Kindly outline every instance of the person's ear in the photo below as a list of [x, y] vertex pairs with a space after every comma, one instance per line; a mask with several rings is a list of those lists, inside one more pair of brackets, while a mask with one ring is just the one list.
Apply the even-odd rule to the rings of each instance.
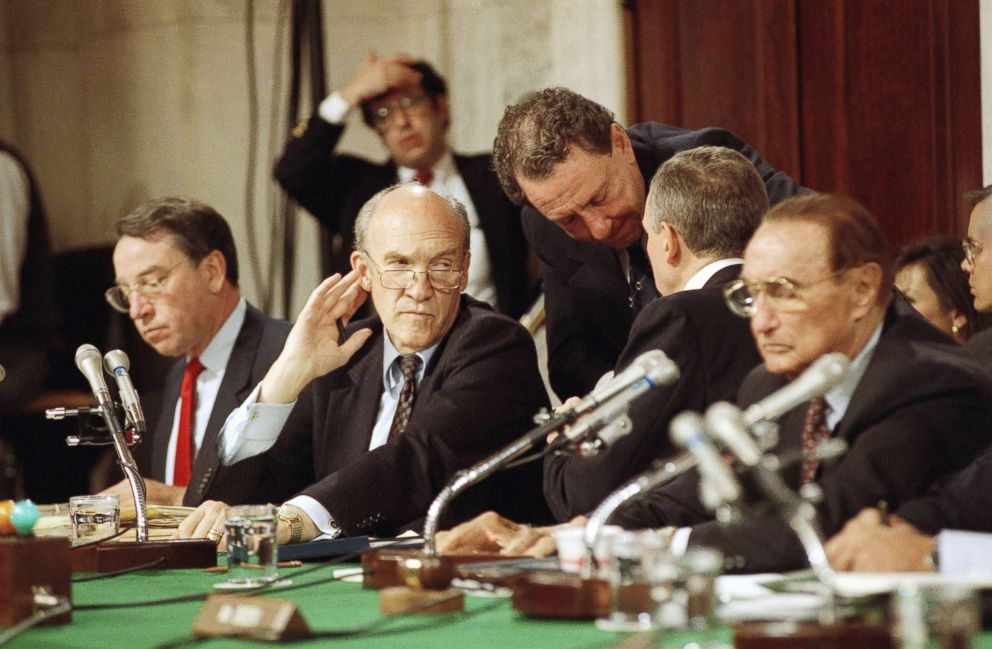
[[216, 293], [220, 291], [226, 279], [227, 262], [223, 254], [218, 250], [212, 250], [208, 255], [201, 260], [198, 266], [198, 271], [204, 272], [210, 292]]
[[470, 251], [466, 251], [464, 257], [462, 268], [461, 283], [460, 281], [459, 292], [462, 292], [466, 289], [469, 275], [469, 271], [471, 255]]
[[660, 229], [659, 234], [662, 238], [666, 264], [673, 266], [677, 265], [682, 255], [682, 243], [677, 230], [671, 223], [664, 221], [660, 225]]
[[882, 280], [882, 268], [877, 262], [868, 262], [847, 271], [850, 276], [848, 280], [851, 284], [853, 292], [852, 317], [856, 322], [866, 316], [877, 303]]
[[363, 253], [356, 250], [351, 253], [350, 257], [350, 261], [352, 269], [358, 271], [360, 276], [359, 281], [360, 287], [367, 292], [370, 292], [371, 286], [371, 280], [369, 274], [369, 267]]

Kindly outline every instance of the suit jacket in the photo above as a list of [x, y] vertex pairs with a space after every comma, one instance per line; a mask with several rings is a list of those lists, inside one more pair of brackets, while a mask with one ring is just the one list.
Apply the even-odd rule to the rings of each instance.
[[[397, 169], [392, 161], [382, 164], [334, 152], [345, 126], [330, 124], [314, 114], [302, 135], [290, 139], [275, 166], [274, 176], [290, 197], [309, 211], [330, 231], [343, 237], [344, 246], [334, 262], [334, 272], [347, 272], [355, 219], [362, 205], [377, 192], [398, 182]], [[515, 318], [526, 312], [534, 290], [528, 274], [528, 251], [521, 227], [519, 209], [505, 196], [491, 167], [490, 155], [465, 156], [454, 154], [455, 163], [472, 199], [484, 234], [492, 267], [491, 272], [501, 311]]]
[[722, 292], [724, 284], [738, 276], [741, 266], [735, 265], [718, 271], [702, 289], [683, 291], [655, 300], [638, 315], [631, 329], [630, 339], [617, 364], [618, 373], [646, 350], [661, 349], [677, 364], [681, 374], [673, 386], [656, 388], [636, 401], [628, 411], [634, 430], [597, 455], [587, 458], [563, 455], [551, 456], [545, 461], [544, 492], [553, 514], [561, 521], [592, 510], [612, 491], [631, 478], [648, 469], [652, 461], [675, 454], [677, 450], [669, 438], [669, 423], [674, 416], [685, 410], [701, 412], [709, 405], [719, 400], [734, 401], [746, 375], [761, 362], [747, 320], [733, 315], [725, 304]]
[[[374, 335], [345, 366], [318, 379], [304, 389], [270, 453], [278, 474], [294, 478], [296, 489], [322, 503], [347, 535], [366, 534], [386, 535], [418, 527], [432, 500], [457, 472], [502, 448], [532, 427], [532, 415], [547, 404], [533, 342], [524, 327], [464, 295], [454, 325], [434, 353], [418, 386], [410, 420], [404, 432], [374, 450], [368, 451], [383, 389], [383, 328], [377, 317], [351, 324], [348, 329], [373, 327]], [[540, 465], [531, 463], [509, 472], [501, 472], [469, 490], [452, 503], [444, 519], [446, 526], [490, 508], [527, 519], [548, 519], [546, 508], [540, 498]]]
[[[209, 418], [204, 438], [195, 458], [183, 505], [195, 506], [208, 499], [219, 500], [232, 504], [267, 502], [279, 499], [274, 484], [275, 477], [271, 474], [265, 453], [227, 467], [222, 466], [217, 454], [218, 435], [227, 417], [262, 379], [282, 349], [291, 327], [290, 323], [271, 318], [249, 304]], [[170, 369], [163, 395], [162, 408], [153, 431], [152, 440], [151, 477], [164, 481], [169, 442], [186, 361], [181, 359]]]
[[939, 481], [922, 497], [908, 501], [897, 510], [897, 514], [928, 534], [936, 534], [945, 529], [950, 529], [992, 532], [992, 448], [988, 448], [973, 462], [964, 469]]
[[[615, 366], [636, 314], [628, 303], [628, 284], [615, 251], [601, 244], [577, 242], [532, 207], [524, 207], [522, 214], [525, 237], [540, 258], [547, 318], [548, 363], [551, 385], [561, 398], [584, 394], [591, 390], [600, 376]], [[678, 152], [706, 145], [716, 145], [735, 149], [753, 161], [765, 182], [770, 202], [774, 204], [802, 190], [789, 176], [775, 170], [744, 142], [729, 132], [713, 128], [691, 131], [656, 123], [644, 123], [627, 129], [646, 188], [658, 167]]]
[[[884, 500], [894, 508], [924, 493], [934, 481], [969, 464], [992, 440], [992, 387], [982, 371], [959, 347], [917, 315], [903, 311], [909, 307], [898, 303], [888, 310], [881, 338], [843, 416], [832, 435], [848, 442], [848, 451], [840, 459], [819, 469], [817, 481], [824, 495], [816, 510], [825, 539], [833, 535], [859, 510]], [[783, 571], [808, 565], [796, 537], [782, 520], [771, 513], [752, 517], [738, 524], [723, 526], [710, 522], [693, 527], [689, 543], [722, 549], [734, 567], [744, 572]], [[741, 406], [750, 405], [785, 385], [785, 379], [758, 366], [748, 377], [741, 390]], [[807, 406], [803, 404], [780, 418], [780, 439], [776, 452], [799, 450]], [[788, 485], [798, 487], [799, 467], [794, 465], [782, 473]]]

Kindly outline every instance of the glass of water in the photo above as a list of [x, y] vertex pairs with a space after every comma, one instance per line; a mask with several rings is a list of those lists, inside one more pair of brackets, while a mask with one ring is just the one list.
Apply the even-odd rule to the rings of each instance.
[[71, 497], [69, 501], [69, 513], [72, 531], [72, 542], [77, 543], [83, 543], [95, 541], [115, 535], [118, 531], [120, 516], [120, 500], [118, 495], [83, 495]]
[[276, 507], [272, 505], [242, 505], [227, 508], [225, 524], [227, 536], [228, 558], [228, 580], [214, 584], [218, 589], [233, 589], [254, 588], [274, 581], [278, 578], [277, 555], [277, 520]]

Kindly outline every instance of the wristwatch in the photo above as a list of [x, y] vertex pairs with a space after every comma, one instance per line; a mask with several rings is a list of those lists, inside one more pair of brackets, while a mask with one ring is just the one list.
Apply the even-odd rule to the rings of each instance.
[[284, 522], [289, 526], [290, 532], [289, 544], [299, 543], [301, 539], [303, 530], [303, 522], [299, 512], [296, 508], [286, 505], [282, 505], [277, 510], [277, 519]]

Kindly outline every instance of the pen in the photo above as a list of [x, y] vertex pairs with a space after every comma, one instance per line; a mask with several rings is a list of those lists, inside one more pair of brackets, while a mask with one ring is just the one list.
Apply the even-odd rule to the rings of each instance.
[[334, 322], [336, 322], [337, 329], [339, 336], [339, 342], [343, 342], [345, 339], [345, 327], [341, 320], [342, 319], [338, 319]]
[[890, 526], [889, 511], [887, 501], [883, 499], [878, 502], [877, 507], [879, 511], [880, 521], [883, 526]]

